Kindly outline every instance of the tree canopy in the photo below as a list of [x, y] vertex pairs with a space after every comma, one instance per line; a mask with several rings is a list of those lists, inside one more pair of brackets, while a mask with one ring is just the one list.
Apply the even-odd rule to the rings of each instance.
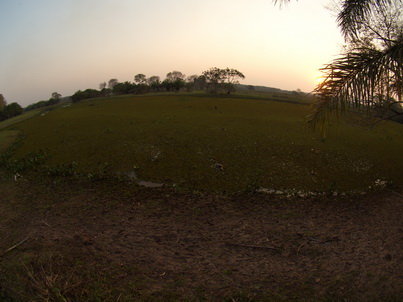
[[0, 109], [0, 121], [4, 120], [20, 115], [23, 111], [22, 107], [18, 104], [18, 103], [14, 102], [3, 107], [1, 111]]
[[221, 90], [229, 94], [235, 90], [235, 84], [239, 84], [239, 79], [243, 79], [246, 77], [242, 73], [235, 69], [225, 68], [227, 69], [222, 69], [214, 67], [208, 70], [203, 72], [203, 75], [206, 81], [207, 85], [209, 91], [213, 93], [217, 93]]

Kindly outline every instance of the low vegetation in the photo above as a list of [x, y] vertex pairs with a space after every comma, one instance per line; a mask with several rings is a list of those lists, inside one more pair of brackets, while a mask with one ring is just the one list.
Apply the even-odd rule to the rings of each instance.
[[16, 151], [15, 158], [22, 158], [35, 152], [44, 152], [50, 156], [44, 164], [48, 167], [74, 165], [77, 173], [124, 175], [135, 173], [139, 179], [161, 183], [187, 191], [234, 193], [250, 189], [262, 188], [292, 192], [331, 192], [360, 193], [374, 187], [377, 180], [400, 186], [402, 182], [401, 175], [403, 159], [400, 155], [403, 145], [403, 130], [401, 124], [385, 123], [376, 127], [358, 126], [355, 120], [360, 118], [352, 113], [330, 130], [330, 139], [324, 140], [304, 127], [304, 118], [310, 110], [306, 105], [270, 101], [262, 98], [216, 97], [183, 93], [171, 95], [124, 96], [91, 100], [58, 109], [22, 122], [12, 127], [25, 135], [21, 145]]

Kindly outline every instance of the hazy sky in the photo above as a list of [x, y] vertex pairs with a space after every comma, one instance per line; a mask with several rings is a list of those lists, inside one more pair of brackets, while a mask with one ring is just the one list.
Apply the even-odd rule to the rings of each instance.
[[292, 90], [299, 88], [310, 92], [315, 86], [319, 68], [333, 59], [340, 51], [342, 40], [333, 15], [325, 7], [330, 0], [295, 0], [281, 9], [270, 0], [44, 0], [0, 0], [0, 39], [1, 43], [0, 68], [0, 91], [9, 103], [16, 102], [24, 106], [37, 101], [50, 98], [52, 92], [58, 92], [65, 96], [70, 95], [79, 89], [98, 88], [100, 83], [116, 77], [119, 81], [133, 81], [134, 75], [142, 73], [149, 77], [157, 74], [162, 80], [169, 71], [177, 70], [187, 75], [200, 74], [211, 67], [234, 68], [245, 74], [244, 84], [262, 85]]

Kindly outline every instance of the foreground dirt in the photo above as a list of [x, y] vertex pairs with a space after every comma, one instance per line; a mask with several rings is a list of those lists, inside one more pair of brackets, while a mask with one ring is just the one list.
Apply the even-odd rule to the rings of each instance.
[[0, 299], [11, 301], [43, 301], [51, 296], [56, 301], [154, 301], [357, 301], [403, 301], [403, 197], [393, 192], [383, 192], [369, 196], [288, 200], [260, 194], [249, 194], [233, 196], [190, 195], [163, 189], [145, 190], [119, 183], [81, 184], [39, 184], [21, 178], [16, 182], [0, 184], [0, 269]]

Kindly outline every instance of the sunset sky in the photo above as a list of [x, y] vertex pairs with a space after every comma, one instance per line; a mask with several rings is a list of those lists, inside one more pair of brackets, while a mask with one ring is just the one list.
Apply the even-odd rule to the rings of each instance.
[[142, 73], [149, 77], [157, 74], [162, 80], [169, 71], [177, 70], [187, 75], [200, 74], [211, 67], [239, 69], [246, 77], [244, 84], [261, 85], [291, 90], [299, 88], [307, 92], [313, 89], [320, 74], [317, 70], [333, 59], [341, 51], [342, 39], [333, 14], [325, 7], [331, 0], [305, 0], [293, 1], [285, 7], [274, 6], [271, 0], [69, 0], [0, 0], [0, 38], [1, 44], [0, 67], [0, 91], [9, 103], [16, 102], [23, 106], [50, 98], [52, 91], [67, 96], [80, 89], [98, 88], [100, 83], [116, 77], [119, 81], [133, 81], [134, 75]]

